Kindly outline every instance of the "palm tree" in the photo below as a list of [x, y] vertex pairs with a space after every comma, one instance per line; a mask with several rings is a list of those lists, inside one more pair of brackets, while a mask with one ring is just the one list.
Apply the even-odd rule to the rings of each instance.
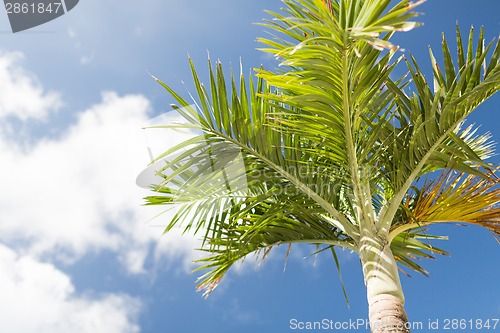
[[[192, 138], [172, 148], [156, 159], [162, 165], [156, 170], [163, 180], [151, 188], [156, 194], [146, 198], [148, 205], [175, 205], [179, 208], [165, 231], [182, 224], [187, 232], [203, 235], [202, 250], [209, 254], [202, 261], [199, 288], [210, 293], [233, 264], [250, 255], [266, 256], [274, 247], [299, 243], [315, 244], [319, 251], [330, 250], [338, 267], [336, 248], [346, 248], [359, 254], [366, 285], [372, 332], [408, 332], [399, 272], [404, 267], [427, 274], [415, 260], [445, 253], [428, 241], [442, 237], [429, 234], [427, 226], [438, 223], [476, 224], [489, 229], [498, 241], [500, 234], [500, 196], [498, 168], [484, 161], [494, 153], [488, 134], [478, 135], [474, 126], [464, 127], [464, 120], [474, 109], [500, 89], [500, 43], [485, 45], [482, 29], [475, 44], [472, 29], [465, 43], [457, 26], [457, 53], [454, 59], [444, 36], [442, 42], [442, 67], [430, 51], [433, 75], [430, 85], [413, 57], [406, 58], [390, 40], [395, 32], [412, 30], [418, 24], [410, 20], [417, 15], [412, 9], [419, 4], [404, 0], [391, 8], [391, 0], [283, 0], [286, 7], [262, 25], [276, 33], [274, 37], [260, 39], [264, 51], [275, 56], [281, 64], [278, 70], [255, 69], [255, 79], [246, 80], [242, 74], [227, 81], [221, 64], [209, 65], [209, 87], [200, 83], [195, 67], [190, 60], [197, 95], [192, 104], [156, 78], [178, 102], [174, 107], [187, 122], [164, 127], [193, 129]], [[396, 74], [403, 67], [406, 74], [400, 77]]]

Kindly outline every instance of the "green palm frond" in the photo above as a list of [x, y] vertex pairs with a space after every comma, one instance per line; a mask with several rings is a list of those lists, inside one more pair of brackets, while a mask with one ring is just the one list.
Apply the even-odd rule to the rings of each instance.
[[[237, 261], [254, 252], [265, 251], [279, 244], [306, 243], [331, 245], [355, 249], [355, 240], [358, 236], [353, 225], [348, 219], [350, 213], [344, 186], [335, 186], [336, 177], [342, 177], [342, 170], [327, 169], [314, 154], [314, 144], [308, 144], [297, 135], [288, 135], [275, 130], [270, 125], [281, 107], [272, 103], [265, 103], [261, 95], [270, 92], [270, 87], [260, 78], [255, 86], [252, 80], [248, 86], [242, 74], [239, 90], [233, 78], [228, 94], [222, 67], [218, 62], [214, 72], [210, 63], [210, 91], [201, 84], [193, 65], [192, 72], [198, 93], [197, 105], [193, 106], [176, 94], [165, 84], [158, 80], [177, 100], [180, 106], [173, 106], [187, 121], [186, 127], [200, 130], [204, 133], [171, 148], [152, 163], [164, 160], [164, 164], [157, 172], [164, 180], [153, 189], [161, 194], [145, 198], [148, 204], [182, 205], [166, 228], [166, 232], [175, 226], [185, 223], [185, 231], [203, 232], [203, 250], [215, 254], [202, 262], [208, 262], [202, 269], [218, 267], [209, 271], [199, 283], [211, 291], [225, 272]], [[183, 125], [162, 126], [175, 128]]]
[[[270, 92], [270, 86], [260, 78], [256, 88], [250, 80], [250, 89], [246, 88], [245, 77], [241, 75], [239, 92], [233, 79], [231, 83], [231, 92], [227, 93], [224, 74], [221, 63], [217, 64], [215, 74], [210, 63], [210, 95], [199, 81], [195, 68], [192, 64], [193, 74], [202, 108], [200, 112], [170, 89], [166, 84], [160, 82], [177, 100], [182, 108], [175, 107], [190, 123], [204, 132], [197, 144], [181, 157], [188, 158], [196, 151], [202, 155], [210, 154], [219, 158], [216, 148], [224, 150], [230, 149], [232, 153], [240, 151], [245, 162], [245, 173], [250, 168], [253, 174], [268, 175], [272, 174], [271, 181], [277, 179], [293, 186], [301, 193], [311, 198], [346, 229], [350, 228], [350, 224], [346, 217], [328, 201], [316, 192], [327, 189], [323, 195], [333, 200], [336, 195], [341, 195], [331, 191], [341, 191], [335, 187], [329, 188], [321, 185], [330, 181], [324, 177], [331, 177], [336, 173], [328, 172], [315, 172], [311, 178], [311, 173], [303, 173], [305, 163], [310, 163], [309, 154], [311, 148], [303, 145], [299, 136], [280, 133], [271, 128], [273, 116], [279, 107], [265, 101], [260, 95]], [[212, 162], [207, 158], [208, 163], [201, 167], [198, 159], [189, 159], [179, 167], [174, 166], [178, 159], [166, 164], [165, 169], [175, 169], [179, 173], [195, 168], [212, 172]], [[182, 144], [159, 157], [175, 153], [186, 145]], [[248, 181], [252, 183], [257, 180], [251, 176]], [[273, 184], [265, 184], [270, 189]]]
[[[215, 237], [209, 238], [209, 246], [205, 249], [214, 255], [199, 261], [206, 264], [198, 269], [209, 271], [200, 278], [199, 288], [206, 289], [208, 293], [214, 289], [227, 270], [234, 264], [252, 253], [258, 253], [267, 254], [273, 247], [285, 244], [304, 243], [342, 247], [355, 250], [355, 242], [341, 231], [335, 228], [326, 220], [322, 219], [320, 210], [316, 209], [313, 202], [302, 202], [303, 198], [292, 196], [285, 198], [269, 194], [265, 201], [254, 198], [240, 205], [232, 207], [227, 219], [221, 220], [214, 231]], [[218, 268], [212, 270], [213, 266]]]
[[262, 70], [257, 74], [278, 89], [263, 96], [267, 99], [284, 106], [277, 114], [277, 128], [281, 133], [302, 135], [322, 147], [314, 152], [320, 159], [346, 172], [343, 181], [351, 188], [355, 213], [354, 221], [363, 220], [374, 223], [376, 212], [364, 203], [371, 201], [372, 191], [382, 189], [371, 181], [379, 178], [381, 169], [376, 156], [381, 154], [379, 137], [389, 126], [396, 106], [393, 94], [386, 86], [392, 71], [400, 60], [392, 61], [397, 49], [389, 41], [395, 30], [409, 30], [419, 24], [407, 21], [417, 15], [412, 9], [415, 5], [406, 0], [389, 9], [390, 1], [342, 1], [326, 5], [321, 1], [286, 1], [285, 15], [271, 13], [275, 19], [263, 25], [282, 33], [286, 39], [260, 39], [268, 47], [262, 50], [274, 54], [280, 61], [285, 70], [276, 73]]
[[[416, 260], [427, 259], [436, 259], [432, 254], [447, 255], [449, 254], [447, 252], [431, 244], [431, 240], [446, 240], [448, 237], [440, 236], [430, 235], [420, 228], [416, 228], [418, 229], [399, 234], [391, 241], [391, 249], [396, 260], [402, 265], [412, 270], [427, 276], [430, 275], [422, 266], [416, 263]], [[409, 276], [409, 274], [400, 268], [400, 271]]]
[[[492, 42], [485, 46], [484, 35], [482, 28], [477, 47], [474, 53], [473, 38], [473, 30], [471, 29], [466, 57], [464, 53], [460, 31], [457, 26], [458, 54], [459, 68], [454, 67], [446, 40], [443, 36], [443, 55], [445, 66], [445, 73], [441, 71], [431, 51], [431, 60], [434, 71], [434, 92], [413, 57], [407, 62], [415, 89], [413, 96], [409, 97], [394, 85], [388, 85], [398, 96], [398, 117], [399, 127], [395, 127], [392, 136], [391, 145], [387, 145], [387, 157], [393, 163], [385, 163], [390, 181], [395, 187], [395, 198], [382, 218], [386, 226], [390, 224], [403, 198], [415, 180], [423, 174], [442, 168], [454, 168], [459, 171], [477, 175], [485, 178], [491, 175], [491, 166], [483, 161], [491, 154], [491, 144], [487, 143], [484, 136], [471, 140], [469, 134], [471, 130], [460, 131], [460, 126], [468, 115], [479, 105], [500, 89], [500, 44]], [[482, 171], [477, 167], [487, 168]]]
[[[434, 52], [430, 51], [433, 74], [431, 86], [413, 57], [397, 57], [398, 48], [390, 42], [394, 32], [410, 30], [420, 24], [411, 21], [417, 14], [412, 9], [423, 1], [414, 3], [404, 0], [391, 7], [392, 0], [286, 0], [283, 13], [269, 13], [275, 18], [262, 24], [279, 35], [261, 41], [264, 45], [263, 51], [273, 54], [281, 62], [278, 70], [256, 69], [256, 80], [233, 76], [227, 81], [221, 63], [209, 64], [208, 86], [202, 84], [194, 65], [190, 60], [196, 95], [190, 103], [164, 83], [155, 78], [178, 102], [173, 107], [187, 123], [162, 126], [174, 129], [180, 127], [194, 131], [192, 138], [170, 149], [156, 159], [157, 173], [163, 180], [152, 188], [157, 193], [146, 198], [148, 205], [175, 205], [180, 207], [164, 232], [182, 224], [187, 231], [202, 235], [202, 250], [210, 254], [202, 262], [199, 288], [212, 291], [230, 267], [250, 254], [260, 253], [264, 257], [275, 247], [283, 244], [308, 243], [331, 249], [338, 268], [335, 246], [361, 253], [361, 239], [369, 237], [382, 248], [389, 244], [395, 259], [403, 266], [421, 273], [428, 274], [415, 260], [447, 253], [433, 246], [430, 241], [445, 238], [426, 234], [424, 227], [433, 223], [462, 222], [480, 225], [499, 235], [500, 197], [496, 168], [485, 161], [494, 153], [489, 134], [478, 134], [475, 125], [464, 126], [466, 118], [474, 109], [500, 89], [500, 43], [485, 43], [482, 29], [475, 47], [472, 29], [465, 45], [457, 27], [457, 53], [455, 63], [446, 39], [442, 41], [443, 69], [438, 65]], [[446, 169], [441, 178], [421, 184], [418, 178]], [[393, 77], [397, 67], [406, 66], [409, 74], [399, 78]]]

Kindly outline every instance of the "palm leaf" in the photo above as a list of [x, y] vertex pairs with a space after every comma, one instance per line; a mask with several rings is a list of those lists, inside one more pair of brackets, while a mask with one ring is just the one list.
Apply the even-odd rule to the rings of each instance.
[[[429, 273], [420, 265], [415, 261], [423, 259], [436, 259], [432, 254], [447, 255], [449, 254], [447, 252], [431, 244], [431, 240], [446, 240], [447, 237], [431, 235], [427, 234], [423, 229], [419, 227], [414, 230], [405, 232], [397, 235], [391, 242], [391, 249], [395, 258], [401, 265], [429, 277]], [[409, 276], [409, 274], [400, 268], [403, 273]]]
[[[443, 45], [446, 73], [440, 71], [431, 53], [434, 72], [435, 92], [431, 90], [415, 60], [407, 61], [416, 91], [412, 97], [398, 98], [399, 128], [394, 126], [392, 138], [386, 148], [393, 163], [384, 163], [387, 167], [387, 175], [394, 186], [395, 196], [381, 218], [383, 230], [387, 231], [404, 197], [414, 181], [425, 173], [441, 168], [454, 168], [460, 171], [487, 178], [491, 173], [491, 166], [485, 163], [484, 159], [491, 155], [490, 144], [486, 142], [484, 136], [472, 141], [469, 135], [470, 129], [461, 132], [461, 126], [468, 115], [479, 105], [500, 89], [500, 69], [498, 43], [496, 43], [495, 52], [491, 53], [493, 42], [484, 47], [483, 31], [479, 37], [479, 44], [473, 57], [472, 30], [470, 34], [467, 59], [463, 59], [463, 46], [461, 42], [460, 32], [457, 27], [457, 38], [459, 42], [458, 53], [459, 63], [464, 65], [457, 69], [453, 66], [446, 40], [443, 37]], [[387, 86], [401, 97], [403, 95], [396, 85]], [[482, 68], [489, 69], [481, 75]], [[479, 166], [486, 167], [486, 170], [479, 170]], [[489, 53], [490, 59], [486, 60]]]
[[[483, 30], [474, 49], [472, 29], [466, 46], [457, 27], [457, 60], [453, 61], [449, 45], [444, 37], [442, 43], [443, 65], [439, 65], [432, 49], [430, 55], [433, 74], [431, 87], [414, 58], [396, 57], [398, 47], [390, 43], [394, 32], [410, 30], [420, 24], [411, 21], [417, 14], [412, 9], [419, 4], [404, 0], [391, 7], [391, 0], [286, 0], [283, 13], [269, 13], [275, 18], [262, 24], [277, 35], [261, 39], [263, 50], [276, 56], [282, 66], [276, 70], [256, 69], [257, 81], [245, 79], [243, 74], [226, 79], [222, 65], [209, 63], [208, 87], [203, 86], [191, 59], [190, 64], [197, 95], [189, 103], [164, 83], [155, 78], [178, 102], [172, 107], [186, 119], [186, 124], [165, 124], [164, 128], [184, 127], [195, 131], [194, 137], [161, 154], [154, 162], [161, 164], [156, 173], [164, 179], [153, 188], [156, 194], [146, 198], [147, 205], [181, 205], [165, 231], [183, 224], [185, 230], [203, 234], [202, 250], [210, 254], [201, 261], [200, 288], [211, 292], [233, 264], [252, 254], [260, 254], [263, 259], [277, 246], [284, 244], [308, 243], [330, 249], [340, 273], [335, 246], [360, 252], [362, 238], [374, 237], [382, 248], [389, 244], [396, 260], [403, 266], [421, 273], [428, 274], [415, 260], [445, 253], [429, 241], [445, 237], [429, 235], [422, 228], [433, 223], [462, 222], [480, 225], [499, 235], [500, 199], [494, 167], [485, 160], [492, 155], [493, 147], [488, 133], [479, 135], [475, 126], [464, 126], [466, 117], [480, 104], [500, 89], [500, 43], [485, 45]], [[421, 184], [419, 177], [445, 170], [440, 178]], [[405, 65], [409, 74], [399, 78], [392, 78], [395, 68]]]
[[500, 236], [500, 195], [500, 178], [484, 178], [474, 175], [469, 175], [462, 173], [457, 173], [451, 170], [445, 170], [438, 179], [427, 181], [419, 192], [412, 193], [406, 200], [407, 211], [411, 211], [411, 216], [409, 215], [399, 221], [391, 229], [390, 238], [394, 238], [402, 232], [408, 230], [437, 223], [466, 223], [481, 226], [489, 230], [496, 237]]
[[[170, 149], [155, 160], [165, 162], [157, 172], [165, 179], [153, 189], [161, 194], [145, 198], [148, 204], [181, 205], [167, 227], [166, 232], [175, 226], [184, 224], [184, 231], [203, 232], [203, 250], [217, 255], [204, 259], [207, 264], [201, 269], [218, 267], [209, 271], [201, 281], [201, 285], [211, 290], [229, 267], [248, 254], [258, 251], [266, 251], [278, 244], [307, 243], [333, 245], [355, 249], [353, 239], [358, 238], [353, 225], [348, 219], [350, 206], [344, 204], [346, 197], [343, 187], [334, 186], [336, 174], [341, 175], [341, 170], [332, 172], [321, 169], [321, 162], [312, 152], [316, 150], [298, 135], [289, 135], [273, 129], [269, 124], [275, 122], [276, 114], [283, 111], [282, 106], [264, 101], [260, 94], [268, 94], [271, 88], [261, 79], [247, 87], [245, 79], [241, 74], [239, 90], [234, 78], [226, 85], [222, 66], [218, 63], [215, 71], [210, 70], [210, 87], [208, 91], [200, 82], [194, 64], [191, 69], [198, 94], [196, 104], [192, 105], [171, 90], [167, 85], [156, 79], [163, 86], [176, 98], [180, 106], [175, 108], [185, 119], [187, 128], [197, 128], [204, 133]], [[165, 128], [182, 126], [165, 124]]]

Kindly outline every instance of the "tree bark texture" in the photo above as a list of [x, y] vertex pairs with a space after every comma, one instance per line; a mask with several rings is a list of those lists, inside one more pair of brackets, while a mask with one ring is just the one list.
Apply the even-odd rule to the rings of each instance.
[[374, 297], [369, 301], [369, 316], [371, 331], [373, 333], [410, 333], [408, 322], [408, 319], [405, 311], [403, 302], [399, 298], [389, 294], [382, 294]]

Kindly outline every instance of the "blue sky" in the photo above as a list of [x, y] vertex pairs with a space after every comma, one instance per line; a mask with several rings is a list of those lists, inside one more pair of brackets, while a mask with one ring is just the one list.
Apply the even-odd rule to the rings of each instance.
[[[192, 90], [187, 55], [192, 56], [205, 78], [207, 52], [238, 71], [240, 56], [246, 69], [273, 64], [268, 57], [256, 50], [256, 37], [264, 35], [262, 27], [253, 24], [265, 16], [263, 9], [278, 10], [282, 2], [271, 0], [189, 0], [106, 1], [82, 0], [71, 12], [53, 21], [25, 32], [12, 35], [5, 11], [0, 11], [0, 244], [0, 332], [257, 332], [291, 332], [289, 320], [316, 321], [326, 318], [338, 322], [367, 318], [366, 297], [358, 258], [347, 252], [340, 252], [344, 280], [351, 306], [346, 306], [333, 260], [328, 255], [310, 256], [314, 249], [307, 247], [294, 248], [286, 268], [283, 272], [284, 249], [278, 250], [262, 266], [251, 262], [233, 270], [207, 300], [195, 291], [196, 274], [192, 274], [192, 260], [199, 256], [193, 249], [200, 241], [176, 230], [166, 237], [161, 235], [165, 221], [161, 217], [150, 221], [158, 211], [140, 206], [145, 192], [135, 186], [135, 177], [149, 161], [141, 128], [147, 120], [168, 110], [173, 99], [147, 75], [146, 69], [181, 92]], [[499, 277], [500, 248], [488, 232], [474, 227], [439, 226], [433, 232], [450, 235], [450, 240], [440, 245], [451, 252], [451, 256], [423, 262], [432, 277], [401, 277], [410, 321], [427, 324], [428, 320], [500, 318]], [[429, 0], [417, 9], [426, 14], [420, 17], [425, 26], [396, 37], [397, 42], [428, 68], [427, 45], [439, 50], [442, 31], [452, 42], [457, 19], [465, 34], [470, 25], [485, 26], [487, 41], [497, 37], [500, 27], [498, 0]], [[481, 124], [481, 131], [491, 131], [496, 142], [500, 139], [500, 94], [476, 110], [469, 121]], [[500, 163], [498, 155], [491, 160]]]

